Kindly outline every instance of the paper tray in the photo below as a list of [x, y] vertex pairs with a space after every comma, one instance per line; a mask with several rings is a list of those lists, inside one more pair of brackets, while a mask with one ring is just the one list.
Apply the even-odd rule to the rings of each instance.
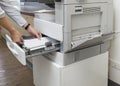
[[17, 59], [21, 64], [26, 65], [26, 58], [28, 57], [32, 57], [38, 55], [40, 55], [55, 51], [60, 49], [59, 45], [60, 47], [60, 45], [58, 41], [53, 41], [52, 39], [48, 39], [52, 41], [52, 46], [49, 46], [47, 47], [48, 46], [44, 47], [38, 48], [35, 50], [36, 49], [33, 50], [27, 49], [23, 47], [22, 49], [18, 44], [14, 43], [8, 35], [6, 35], [6, 43], [9, 49], [12, 53]]

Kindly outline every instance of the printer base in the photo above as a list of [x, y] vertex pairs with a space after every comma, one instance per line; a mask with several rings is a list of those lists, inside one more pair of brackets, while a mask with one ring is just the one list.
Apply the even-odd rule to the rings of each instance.
[[[59, 65], [54, 62], [49, 60], [42, 56], [41, 57], [42, 58], [33, 58], [33, 70], [34, 82], [35, 86], [107, 86], [108, 78], [108, 52], [101, 54], [96, 56], [85, 59], [75, 63], [69, 64], [71, 65], [63, 66]], [[41, 56], [37, 56], [39, 57]]]

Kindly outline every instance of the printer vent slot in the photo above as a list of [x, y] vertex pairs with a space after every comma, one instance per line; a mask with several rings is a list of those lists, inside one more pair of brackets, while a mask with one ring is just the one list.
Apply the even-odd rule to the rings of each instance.
[[101, 12], [101, 8], [99, 7], [90, 7], [88, 8], [83, 8], [83, 13], [92, 13]]

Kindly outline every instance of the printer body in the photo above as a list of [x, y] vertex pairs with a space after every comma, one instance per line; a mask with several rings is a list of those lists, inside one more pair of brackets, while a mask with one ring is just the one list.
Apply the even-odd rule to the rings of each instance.
[[[55, 2], [55, 18], [54, 22], [52, 21], [48, 21], [37, 18], [34, 19], [34, 27], [39, 29], [41, 33], [47, 36], [60, 42], [60, 48], [59, 52], [52, 52], [44, 55], [54, 61], [58, 62], [61, 65], [67, 65], [76, 62], [76, 59], [82, 59], [83, 57], [81, 56], [75, 57], [76, 52], [80, 51], [84, 49], [88, 49], [97, 46], [99, 46], [99, 48], [94, 48], [97, 50], [91, 52], [91, 56], [95, 56], [96, 54], [95, 52], [98, 50], [97, 54], [99, 54], [107, 51], [109, 47], [110, 43], [110, 39], [112, 38], [113, 30], [113, 25], [112, 23], [113, 19], [112, 15], [113, 16], [112, 0], [70, 0], [61, 0], [60, 2], [58, 1]], [[86, 56], [84, 58], [90, 57], [90, 55], [85, 52], [84, 53]], [[61, 56], [60, 58], [58, 57]]]
[[36, 56], [36, 58], [33, 58], [33, 72], [34, 82], [35, 86], [107, 86], [108, 74], [108, 50], [110, 46], [110, 41], [113, 37], [114, 32], [113, 31], [113, 13], [112, 0], [55, 0], [55, 20], [53, 21], [48, 21], [41, 18], [35, 18], [34, 20], [34, 24], [35, 28], [38, 28], [42, 34], [55, 40], [59, 41], [60, 45], [60, 49], [56, 51], [47, 53], [40, 56]]
[[54, 21], [47, 20], [43, 18], [39, 18], [35, 17], [34, 20], [34, 27], [50, 40], [52, 41], [50, 46], [46, 49], [46, 46], [42, 47], [42, 49], [34, 48], [37, 50], [27, 50], [19, 47], [19, 46], [12, 42], [8, 36], [6, 36], [6, 39], [8, 47], [12, 52], [17, 59], [24, 65], [26, 65], [26, 57], [33, 57], [33, 72], [34, 82], [35, 86], [107, 86], [108, 74], [108, 50], [110, 46], [110, 42], [113, 37], [114, 32], [113, 31], [113, 11], [112, 0], [54, 0], [55, 7], [54, 9], [55, 13], [54, 17]]

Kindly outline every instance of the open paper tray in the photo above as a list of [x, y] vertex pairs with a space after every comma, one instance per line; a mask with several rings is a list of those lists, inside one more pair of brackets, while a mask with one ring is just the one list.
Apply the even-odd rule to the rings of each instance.
[[29, 57], [39, 55], [44, 54], [58, 50], [60, 50], [60, 43], [59, 42], [47, 37], [48, 40], [49, 38], [49, 42], [50, 41], [52, 45], [47, 47], [47, 46], [44, 45], [35, 47], [29, 49], [25, 49], [26, 58], [27, 57]]
[[83, 49], [94, 46], [102, 44], [106, 41], [111, 40], [113, 38], [114, 34], [115, 33], [110, 33], [108, 34], [102, 35], [101, 37], [97, 37], [92, 39], [93, 40], [89, 40], [81, 44], [73, 49], [66, 51], [66, 53], [68, 53], [79, 50]]
[[[44, 50], [39, 49], [41, 50], [30, 51], [31, 54], [27, 54], [26, 57], [29, 58], [27, 57], [32, 57], [40, 55], [43, 55], [47, 53], [53, 52], [61, 49], [60, 48], [59, 46], [57, 47], [56, 47], [52, 49], [48, 50], [46, 50], [42, 49]], [[37, 53], [36, 54], [36, 52], [37, 52]]]
[[[51, 45], [53, 46], [43, 47], [45, 48], [40, 48], [35, 50], [29, 51], [28, 49], [22, 48], [17, 44], [13, 42], [11, 38], [7, 35], [6, 36], [6, 43], [9, 49], [16, 58], [21, 64], [26, 65], [27, 63], [26, 62], [26, 58], [29, 57], [35, 57], [33, 56], [44, 54], [55, 51], [60, 49], [60, 42], [56, 41], [52, 41], [51, 39], [52, 43], [55, 43]], [[29, 53], [31, 54], [28, 54]]]
[[44, 54], [49, 53], [55, 51], [60, 50], [60, 42], [56, 41], [52, 39], [48, 38], [51, 42], [52, 44], [52, 45], [48, 47], [44, 45], [36, 47], [31, 48], [29, 49], [25, 49], [26, 58], [27, 57], [31, 57]]

